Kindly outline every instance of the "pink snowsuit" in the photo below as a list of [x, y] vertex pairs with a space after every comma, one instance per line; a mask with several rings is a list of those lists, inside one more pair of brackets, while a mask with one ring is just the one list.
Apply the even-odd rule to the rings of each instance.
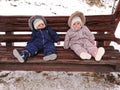
[[94, 35], [93, 35], [87, 27], [88, 26], [83, 25], [85, 26], [83, 26], [78, 30], [72, 30], [71, 28], [67, 31], [64, 42], [64, 49], [66, 49], [71, 48], [79, 57], [82, 52], [86, 52], [92, 55], [93, 57], [95, 54], [96, 51], [97, 53], [97, 48], [93, 43], [95, 39]]

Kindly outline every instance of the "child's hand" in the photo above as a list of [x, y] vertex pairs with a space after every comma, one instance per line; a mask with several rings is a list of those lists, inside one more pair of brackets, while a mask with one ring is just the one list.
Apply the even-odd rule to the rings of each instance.
[[57, 45], [60, 45], [60, 41], [59, 42], [58, 40]]

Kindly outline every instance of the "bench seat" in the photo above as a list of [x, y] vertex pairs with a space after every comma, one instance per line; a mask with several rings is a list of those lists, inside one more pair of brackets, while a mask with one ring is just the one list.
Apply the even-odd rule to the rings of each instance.
[[[0, 69], [3, 70], [28, 70], [41, 71], [45, 70], [50, 71], [81, 71], [87, 71], [98, 72], [102, 71], [105, 72], [112, 71], [112, 72], [117, 70], [118, 71], [119, 71], [120, 59], [119, 60], [120, 55], [118, 51], [119, 50], [114, 50], [114, 48], [110, 46], [109, 47], [105, 47], [106, 52], [101, 61], [100, 62], [96, 62], [93, 57], [91, 60], [81, 60], [75, 53], [70, 50], [65, 50], [61, 47], [57, 48], [58, 57], [57, 60], [53, 61], [49, 61], [47, 62], [43, 61], [43, 54], [41, 52], [37, 55], [30, 58], [29, 59], [27, 62], [22, 64], [18, 62], [14, 56], [12, 54], [12, 50], [15, 48], [1, 48], [0, 55]], [[20, 50], [23, 48], [17, 48]]]

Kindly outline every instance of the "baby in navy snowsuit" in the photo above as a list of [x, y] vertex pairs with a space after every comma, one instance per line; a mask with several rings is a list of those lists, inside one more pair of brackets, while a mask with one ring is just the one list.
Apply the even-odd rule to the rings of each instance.
[[43, 60], [45, 61], [54, 60], [57, 58], [56, 49], [54, 45], [54, 44], [56, 41], [58, 45], [60, 44], [59, 39], [59, 37], [55, 31], [54, 31], [49, 27], [47, 27], [47, 23], [45, 18], [42, 16], [33, 16], [29, 19], [28, 24], [29, 22], [29, 27], [31, 28], [32, 32], [30, 40], [28, 41], [26, 46], [23, 51], [20, 51], [16, 49], [13, 50], [13, 54], [18, 60], [18, 61], [22, 63], [26, 61], [25, 60], [30, 57], [36, 55], [39, 51], [43, 50], [44, 54]]

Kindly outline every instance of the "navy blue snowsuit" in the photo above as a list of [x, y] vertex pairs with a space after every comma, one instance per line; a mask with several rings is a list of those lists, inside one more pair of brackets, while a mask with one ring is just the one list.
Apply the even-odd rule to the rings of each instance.
[[[54, 45], [54, 43], [59, 41], [60, 40], [59, 37], [56, 32], [51, 29], [50, 27], [44, 27], [46, 28], [39, 30], [35, 30], [33, 27], [32, 30], [33, 28], [32, 32], [31, 37], [26, 46], [25, 49], [26, 50], [30, 53], [30, 56], [32, 56], [38, 53], [39, 51], [43, 51], [44, 52], [44, 56], [50, 55], [51, 54], [55, 54], [56, 53], [56, 49]], [[31, 25], [33, 26], [32, 23]]]

